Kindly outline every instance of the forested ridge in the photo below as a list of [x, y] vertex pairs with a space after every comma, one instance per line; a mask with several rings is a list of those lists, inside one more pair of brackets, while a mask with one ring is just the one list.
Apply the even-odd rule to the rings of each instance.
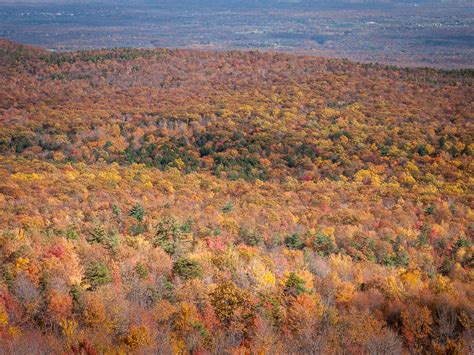
[[417, 353], [462, 354], [473, 353], [473, 159], [474, 152], [473, 71], [402, 68], [306, 56], [248, 51], [217, 52], [171, 49], [118, 49], [57, 53], [0, 40], [0, 352], [97, 354], [108, 353], [347, 353], [366, 354]]

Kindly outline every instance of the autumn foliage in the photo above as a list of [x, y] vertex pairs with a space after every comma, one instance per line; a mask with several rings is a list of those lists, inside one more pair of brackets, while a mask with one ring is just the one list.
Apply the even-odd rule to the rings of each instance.
[[351, 353], [362, 354], [421, 353], [473, 353], [474, 296], [473, 251], [474, 213], [472, 209], [474, 136], [472, 70], [447, 71], [397, 68], [275, 53], [121, 49], [64, 53], [55, 53], [1, 41], [0, 54], [0, 352], [96, 354], [109, 353], [259, 353]]

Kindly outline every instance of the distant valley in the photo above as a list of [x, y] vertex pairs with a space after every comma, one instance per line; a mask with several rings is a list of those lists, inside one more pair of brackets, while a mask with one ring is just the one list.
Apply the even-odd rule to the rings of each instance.
[[139, 2], [130, 3], [118, 2], [88, 2], [77, 5], [70, 2], [51, 4], [0, 3], [0, 37], [61, 51], [70, 50], [121, 47], [150, 48], [154, 47], [177, 48], [193, 48], [223, 50], [235, 49], [244, 50], [252, 49], [291, 52], [338, 58], [343, 57], [362, 62], [378, 62], [403, 66], [429, 66], [443, 68], [473, 67], [474, 47], [474, 7], [462, 1], [448, 1], [408, 3], [385, 1], [372, 1], [368, 4], [359, 4], [366, 1], [349, 1], [353, 4], [318, 1], [182, 1]]

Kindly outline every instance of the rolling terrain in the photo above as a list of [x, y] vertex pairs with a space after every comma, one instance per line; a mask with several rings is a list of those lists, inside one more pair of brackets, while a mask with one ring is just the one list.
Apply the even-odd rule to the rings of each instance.
[[300, 55], [251, 51], [213, 51], [182, 49], [131, 49], [55, 52], [2, 40], [0, 49], [0, 349], [7, 354], [46, 353], [98, 354], [103, 353], [342, 353], [473, 353], [473, 156], [474, 152], [473, 71], [403, 68]]

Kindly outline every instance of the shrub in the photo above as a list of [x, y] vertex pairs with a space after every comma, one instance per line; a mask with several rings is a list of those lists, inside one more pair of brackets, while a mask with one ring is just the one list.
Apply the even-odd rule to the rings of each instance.
[[178, 241], [182, 234], [182, 230], [179, 225], [176, 219], [171, 216], [167, 216], [162, 219], [157, 226], [157, 230], [156, 235], [153, 241], [154, 247], [159, 246], [169, 254], [174, 254]]
[[93, 289], [97, 288], [98, 286], [106, 284], [112, 281], [112, 277], [107, 267], [103, 263], [96, 261], [92, 261], [86, 268], [85, 274], [85, 278], [89, 283]]
[[215, 290], [210, 294], [211, 298], [211, 302], [214, 309], [216, 315], [221, 321], [225, 323], [229, 323], [240, 308], [244, 305], [245, 297], [244, 293], [231, 281], [225, 281], [217, 286]]
[[120, 339], [123, 344], [127, 345], [130, 349], [135, 350], [141, 347], [151, 345], [152, 341], [149, 329], [143, 325], [141, 326], [132, 326], [128, 334], [124, 336]]
[[95, 227], [89, 232], [89, 236], [87, 237], [87, 241], [92, 244], [93, 243], [97, 243], [101, 244], [105, 243], [108, 238], [108, 235], [106, 231], [103, 227], [104, 226], [99, 226], [99, 225]]
[[115, 218], [118, 219], [120, 218], [121, 210], [116, 204], [113, 204], [112, 207], [112, 213]]
[[66, 239], [71, 240], [77, 240], [79, 238], [79, 234], [78, 233], [74, 228], [71, 228], [66, 231], [66, 236], [65, 234]]
[[120, 242], [120, 238], [117, 232], [113, 230], [110, 234], [101, 226], [97, 226], [89, 232], [89, 236], [86, 240], [90, 243], [97, 243], [101, 244], [105, 247], [110, 250], [115, 251], [118, 246]]
[[406, 267], [408, 266], [410, 261], [410, 257], [408, 253], [405, 249], [403, 249], [387, 255], [386, 254], [382, 261], [382, 264], [386, 266], [399, 267]]
[[138, 203], [136, 203], [132, 208], [129, 213], [129, 217], [130, 216], [134, 218], [140, 223], [143, 221], [144, 212], [144, 208]]
[[319, 254], [327, 256], [335, 252], [336, 250], [336, 246], [332, 237], [319, 233], [315, 238], [313, 242], [313, 244], [318, 253]]
[[303, 249], [305, 245], [303, 239], [302, 241], [301, 235], [297, 233], [294, 233], [285, 238], [285, 242], [286, 246], [290, 249]]
[[173, 266], [173, 272], [178, 275], [185, 280], [194, 278], [198, 278], [202, 277], [203, 273], [202, 268], [198, 262], [194, 260], [185, 258], [181, 258], [176, 261]]
[[140, 279], [146, 279], [148, 276], [149, 272], [147, 268], [143, 263], [139, 262], [135, 265], [134, 269]]
[[246, 228], [242, 228], [240, 231], [240, 236], [243, 242], [248, 245], [252, 246], [256, 246], [262, 243], [263, 239], [259, 232], [255, 230], [249, 230]]
[[227, 213], [231, 212], [234, 208], [234, 203], [233, 205], [232, 201], [227, 202], [222, 208], [221, 211], [226, 214]]
[[137, 236], [144, 233], [146, 230], [145, 226], [141, 223], [137, 223], [130, 227], [129, 231], [130, 235], [135, 236]]
[[288, 278], [285, 283], [285, 293], [286, 293], [293, 296], [297, 296], [302, 293], [306, 291], [305, 285], [305, 281], [295, 273], [291, 271]]

